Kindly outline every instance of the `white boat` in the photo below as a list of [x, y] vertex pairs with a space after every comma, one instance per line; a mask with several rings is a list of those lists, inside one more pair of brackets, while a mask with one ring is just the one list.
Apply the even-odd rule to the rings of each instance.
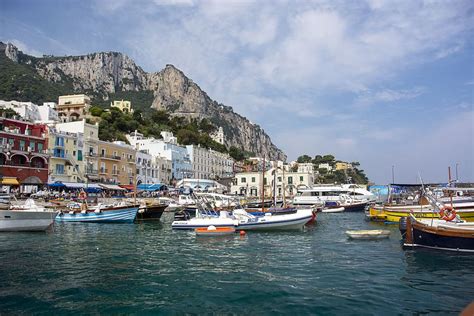
[[15, 231], [45, 231], [53, 224], [58, 212], [52, 210], [48, 210], [43, 207], [40, 207], [35, 204], [33, 200], [29, 199], [24, 205], [15, 205], [6, 210], [0, 210], [0, 232]]
[[314, 219], [312, 209], [298, 209], [295, 213], [274, 215], [270, 213], [266, 213], [265, 216], [254, 216], [241, 209], [233, 210], [233, 215], [237, 222], [236, 229], [243, 230], [298, 230], [303, 228], [305, 224]]
[[368, 202], [371, 200], [375, 200], [375, 195], [370, 192], [366, 190], [361, 188], [351, 187], [352, 186], [358, 186], [356, 185], [350, 185], [346, 187], [343, 186], [328, 185], [324, 186], [315, 186], [311, 188], [303, 189], [299, 189], [296, 195], [293, 200], [293, 205], [302, 205], [306, 206], [313, 205], [317, 205], [321, 206], [328, 202], [341, 202], [341, 197], [348, 196], [355, 201], [364, 201]]
[[196, 210], [196, 216], [187, 220], [176, 220], [172, 222], [172, 229], [193, 229], [207, 227], [211, 226], [218, 227], [235, 227], [235, 222], [234, 218], [230, 217], [227, 211], [221, 211], [217, 217], [214, 212], [203, 211], [201, 210]]
[[388, 238], [390, 234], [390, 230], [351, 230], [344, 232], [350, 237], [348, 238], [356, 239], [371, 240]]
[[325, 208], [321, 210], [321, 212], [326, 213], [336, 213], [343, 212], [345, 208], [343, 207], [336, 207], [334, 208]]
[[302, 209], [298, 210], [294, 213], [290, 214], [273, 215], [269, 213], [264, 216], [255, 216], [242, 209], [232, 211], [232, 215], [226, 211], [221, 211], [218, 216], [211, 215], [211, 213], [199, 210], [196, 210], [196, 217], [186, 220], [173, 221], [172, 226], [173, 229], [192, 229], [211, 226], [220, 227], [233, 227], [238, 230], [283, 230], [302, 229], [304, 225], [313, 219], [313, 213], [311, 209]]

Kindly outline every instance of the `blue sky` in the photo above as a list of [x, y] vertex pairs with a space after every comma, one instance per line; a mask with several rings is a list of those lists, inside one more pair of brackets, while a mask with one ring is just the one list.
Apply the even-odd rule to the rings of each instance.
[[215, 100], [231, 106], [239, 113], [262, 126], [276, 144], [293, 159], [302, 154], [332, 154], [343, 161], [359, 161], [371, 180], [378, 183], [390, 183], [394, 166], [396, 182], [416, 182], [420, 173], [424, 181], [446, 181], [448, 165], [454, 171], [457, 163], [459, 180], [474, 181], [474, 1], [264, 1], [125, 0], [65, 1], [1, 0], [0, 5], [0, 40], [12, 42], [29, 54], [77, 55], [100, 51], [119, 51], [131, 56], [146, 72], [160, 71], [168, 62], [179, 68]]

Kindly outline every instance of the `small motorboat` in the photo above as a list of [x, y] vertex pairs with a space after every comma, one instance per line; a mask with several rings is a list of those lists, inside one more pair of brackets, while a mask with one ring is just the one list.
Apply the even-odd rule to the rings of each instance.
[[346, 209], [343, 207], [333, 207], [331, 208], [323, 208], [321, 211], [321, 212], [326, 213], [337, 213], [342, 212]]
[[388, 238], [390, 234], [390, 230], [350, 230], [345, 232], [348, 236], [349, 238], [354, 239], [371, 240]]
[[195, 232], [197, 236], [220, 236], [231, 235], [235, 233], [235, 228], [231, 227], [216, 227], [212, 225], [206, 228], [204, 227], [197, 228], [196, 227]]

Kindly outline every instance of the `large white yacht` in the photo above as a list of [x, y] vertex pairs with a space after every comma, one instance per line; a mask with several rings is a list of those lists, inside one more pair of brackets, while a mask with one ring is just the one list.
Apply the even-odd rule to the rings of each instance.
[[376, 196], [359, 185], [353, 184], [349, 184], [345, 185], [332, 185], [316, 186], [306, 189], [299, 189], [293, 200], [293, 205], [322, 205], [327, 202], [341, 202], [341, 195], [346, 196], [350, 196], [352, 199], [362, 201], [375, 201]]

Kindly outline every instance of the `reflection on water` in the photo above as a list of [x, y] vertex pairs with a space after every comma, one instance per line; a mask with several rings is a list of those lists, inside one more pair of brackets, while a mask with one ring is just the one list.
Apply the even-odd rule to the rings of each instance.
[[[52, 232], [43, 234], [0, 234], [0, 311], [8, 314], [27, 313], [79, 312], [84, 313], [200, 313], [209, 311], [219, 313], [361, 315], [431, 313], [443, 315], [456, 314], [474, 298], [474, 275], [471, 255], [430, 251], [402, 251], [400, 245], [400, 237], [397, 227], [363, 221], [363, 214], [336, 213], [318, 215], [318, 223], [300, 232], [249, 232], [244, 236], [198, 237], [192, 232], [170, 230], [171, 218], [164, 217], [161, 223], [150, 222], [130, 225], [70, 224], [57, 224]], [[344, 231], [350, 229], [377, 229], [382, 227], [392, 232], [388, 240], [360, 242], [347, 239]]]

